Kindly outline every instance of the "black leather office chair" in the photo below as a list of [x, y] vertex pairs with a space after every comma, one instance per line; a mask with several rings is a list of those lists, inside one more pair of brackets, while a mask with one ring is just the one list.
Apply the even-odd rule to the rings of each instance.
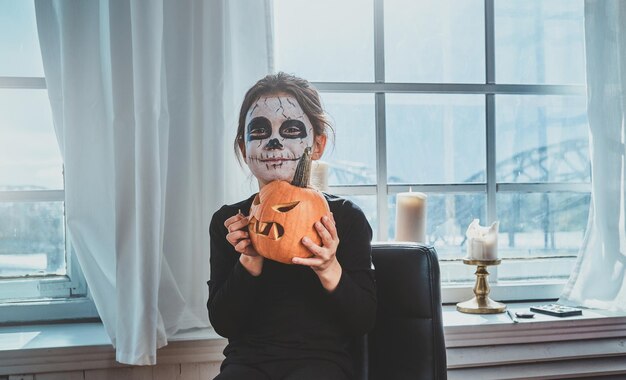
[[406, 379], [417, 380], [424, 379], [433, 380], [446, 379], [446, 358], [441, 309], [440, 274], [436, 251], [433, 247], [408, 243], [374, 243], [372, 248], [378, 295], [378, 307], [375, 327], [368, 335], [355, 343], [356, 379], [385, 380], [397, 380]]

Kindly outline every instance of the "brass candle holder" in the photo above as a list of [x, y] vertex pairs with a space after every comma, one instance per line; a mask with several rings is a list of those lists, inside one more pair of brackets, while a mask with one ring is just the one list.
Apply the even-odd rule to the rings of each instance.
[[487, 278], [489, 274], [486, 268], [489, 266], [499, 265], [501, 261], [500, 259], [490, 260], [481, 260], [463, 259], [463, 263], [467, 265], [476, 265], [477, 269], [475, 273], [477, 279], [473, 290], [475, 295], [472, 299], [463, 302], [457, 303], [457, 310], [464, 313], [477, 314], [493, 314], [505, 312], [506, 308], [505, 304], [491, 300], [488, 296], [490, 289]]

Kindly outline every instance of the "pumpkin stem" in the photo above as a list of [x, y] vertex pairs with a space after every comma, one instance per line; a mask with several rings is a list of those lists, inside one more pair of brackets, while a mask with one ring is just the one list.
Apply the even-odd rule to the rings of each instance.
[[299, 161], [291, 184], [298, 187], [304, 188], [308, 187], [311, 173], [311, 147], [306, 147]]

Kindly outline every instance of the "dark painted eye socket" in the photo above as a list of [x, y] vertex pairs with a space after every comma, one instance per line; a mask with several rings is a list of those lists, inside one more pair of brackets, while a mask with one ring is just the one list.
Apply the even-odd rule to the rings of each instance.
[[272, 206], [272, 210], [273, 209], [278, 212], [284, 213], [290, 211], [296, 207], [300, 202], [301, 201], [296, 201], [284, 204], [280, 204]]
[[272, 132], [271, 123], [267, 118], [260, 116], [261, 117], [256, 117], [251, 120], [247, 127], [247, 133], [246, 133], [248, 141], [255, 140], [261, 140], [270, 137]]
[[306, 126], [301, 120], [290, 119], [283, 122], [279, 130], [279, 134], [284, 138], [306, 138], [307, 136]]

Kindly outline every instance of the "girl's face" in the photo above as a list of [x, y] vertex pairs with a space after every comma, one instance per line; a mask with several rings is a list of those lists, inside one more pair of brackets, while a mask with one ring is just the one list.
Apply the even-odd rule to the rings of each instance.
[[302, 155], [306, 147], [312, 147], [314, 160], [318, 158], [321, 154], [317, 145], [313, 127], [309, 119], [293, 95], [282, 93], [261, 96], [250, 108], [246, 116], [245, 143], [245, 160], [251, 171], [262, 186], [274, 180], [292, 181], [298, 161]]

